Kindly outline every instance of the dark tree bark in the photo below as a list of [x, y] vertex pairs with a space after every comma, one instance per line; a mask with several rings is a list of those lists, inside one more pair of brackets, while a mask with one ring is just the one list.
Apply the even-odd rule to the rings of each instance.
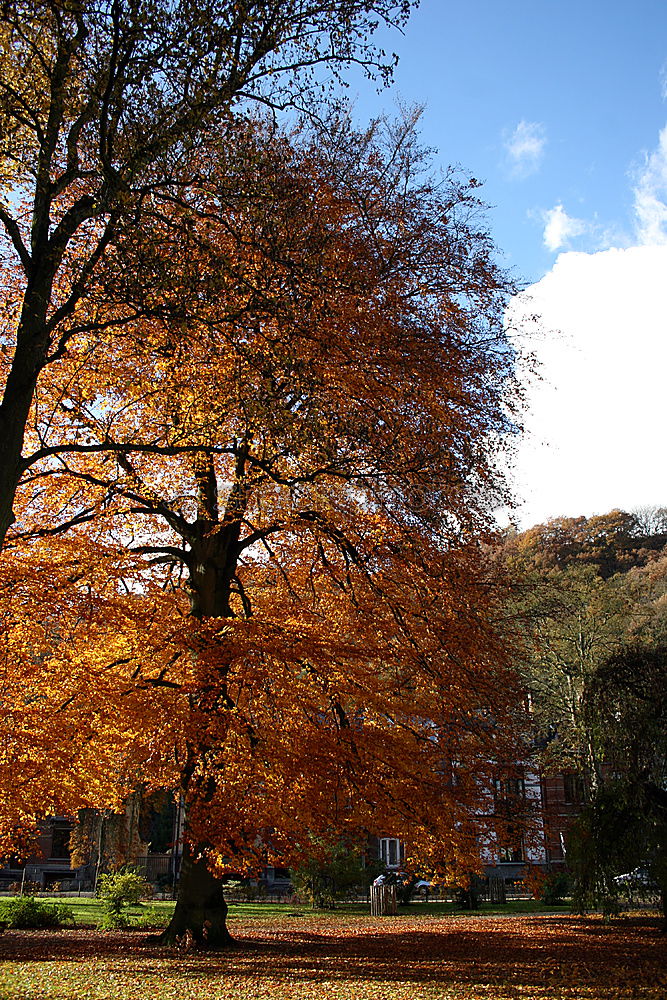
[[226, 926], [228, 907], [225, 899], [221, 880], [212, 874], [203, 858], [197, 857], [195, 851], [186, 843], [183, 856], [176, 907], [171, 921], [159, 939], [161, 944], [170, 945], [189, 938], [196, 947], [217, 948], [233, 944], [233, 939]]
[[22, 454], [25, 432], [39, 374], [48, 350], [49, 342], [46, 313], [52, 286], [52, 274], [46, 274], [39, 283], [32, 282], [26, 291], [17, 334], [17, 347], [0, 406], [0, 549], [3, 544], [7, 531], [15, 519], [13, 508], [14, 497], [24, 468]]
[[[247, 449], [241, 446], [236, 463], [237, 481], [229, 493], [224, 511], [220, 511], [218, 483], [213, 455], [205, 452], [194, 457], [193, 469], [197, 484], [198, 515], [187, 537], [191, 550], [189, 587], [192, 618], [230, 618], [230, 594], [238, 557], [238, 541], [247, 498], [244, 483]], [[189, 934], [195, 946], [210, 948], [222, 947], [234, 942], [226, 927], [228, 910], [222, 880], [211, 872], [206, 861], [207, 844], [194, 844], [188, 840], [188, 808], [202, 808], [210, 798], [214, 788], [207, 781], [202, 788], [193, 777], [198, 758], [212, 748], [204, 742], [189, 747], [188, 758], [181, 777], [181, 789], [185, 802], [185, 842], [175, 912], [160, 941], [164, 944], [173, 944]], [[192, 697], [192, 707], [198, 711], [217, 712], [220, 705], [228, 705], [225, 672], [221, 669], [218, 689], [211, 703], [210, 692], [203, 691]]]

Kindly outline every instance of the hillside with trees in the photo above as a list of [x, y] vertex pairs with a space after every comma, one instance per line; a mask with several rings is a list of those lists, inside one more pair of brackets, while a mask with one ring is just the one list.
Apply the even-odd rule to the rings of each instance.
[[546, 772], [570, 770], [582, 776], [586, 807], [573, 834], [567, 862], [577, 875], [581, 904], [612, 900], [619, 890], [612, 879], [621, 872], [647, 865], [665, 897], [667, 888], [667, 632], [667, 544], [664, 508], [655, 508], [633, 514], [619, 511], [593, 518], [558, 519], [506, 538], [502, 557], [516, 587], [513, 609], [524, 637], [522, 672], [530, 697], [538, 757]]

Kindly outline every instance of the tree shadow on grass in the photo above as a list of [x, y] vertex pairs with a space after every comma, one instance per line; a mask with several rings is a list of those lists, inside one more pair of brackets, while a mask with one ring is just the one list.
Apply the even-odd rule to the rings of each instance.
[[[363, 978], [368, 981], [401, 982], [447, 981], [480, 986], [500, 981], [529, 986], [542, 983], [546, 975], [577, 986], [585, 982], [607, 982], [625, 978], [635, 979], [640, 972], [653, 979], [667, 973], [664, 939], [659, 938], [657, 921], [627, 921], [612, 927], [581, 919], [564, 918], [546, 921], [537, 919], [524, 920], [518, 925], [486, 919], [470, 929], [458, 925], [445, 929], [396, 933], [385, 930], [377, 936], [367, 935], [341, 939], [300, 932], [280, 945], [267, 949], [261, 939], [254, 939], [255, 951], [252, 967], [255, 974], [283, 975], [293, 982], [296, 977], [308, 979], [313, 977], [313, 963], [318, 963], [328, 979]], [[276, 963], [276, 951], [281, 959]]]
[[601, 921], [561, 916], [548, 918], [439, 920], [412, 922], [387, 918], [378, 924], [339, 925], [319, 920], [316, 929], [286, 921], [284, 928], [267, 930], [251, 923], [234, 926], [239, 944], [222, 952], [185, 954], [147, 944], [145, 938], [135, 932], [104, 934], [93, 931], [35, 932], [6, 932], [0, 939], [0, 958], [34, 963], [52, 961], [83, 963], [103, 959], [106, 971], [137, 975], [149, 984], [153, 976], [205, 978], [233, 975], [235, 982], [268, 979], [277, 987], [349, 982], [421, 984], [445, 983], [480, 988], [500, 983], [520, 988], [541, 986], [547, 982], [560, 989], [594, 986], [601, 991], [639, 982], [667, 986], [667, 965], [663, 938], [658, 933], [658, 922], [645, 917], [626, 919], [607, 927]]

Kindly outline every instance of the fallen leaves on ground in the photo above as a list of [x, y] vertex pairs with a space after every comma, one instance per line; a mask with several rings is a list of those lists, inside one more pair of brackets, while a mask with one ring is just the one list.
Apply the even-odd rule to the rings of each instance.
[[338, 917], [296, 916], [277, 922], [238, 920], [232, 926], [238, 945], [223, 952], [187, 954], [160, 949], [135, 932], [103, 934], [89, 930], [50, 932], [7, 931], [0, 939], [0, 997], [4, 1000], [120, 1000], [292, 1000], [458, 1000], [663, 1000], [667, 993], [666, 943], [656, 921], [646, 917], [626, 918], [607, 927], [600, 919], [554, 916], [429, 918], [416, 915], [398, 918]]

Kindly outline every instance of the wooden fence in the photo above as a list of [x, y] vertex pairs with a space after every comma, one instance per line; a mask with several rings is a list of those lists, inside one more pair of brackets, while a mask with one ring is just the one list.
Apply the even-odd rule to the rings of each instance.
[[370, 888], [370, 894], [371, 916], [397, 915], [397, 902], [396, 889], [395, 885], [372, 885]]

